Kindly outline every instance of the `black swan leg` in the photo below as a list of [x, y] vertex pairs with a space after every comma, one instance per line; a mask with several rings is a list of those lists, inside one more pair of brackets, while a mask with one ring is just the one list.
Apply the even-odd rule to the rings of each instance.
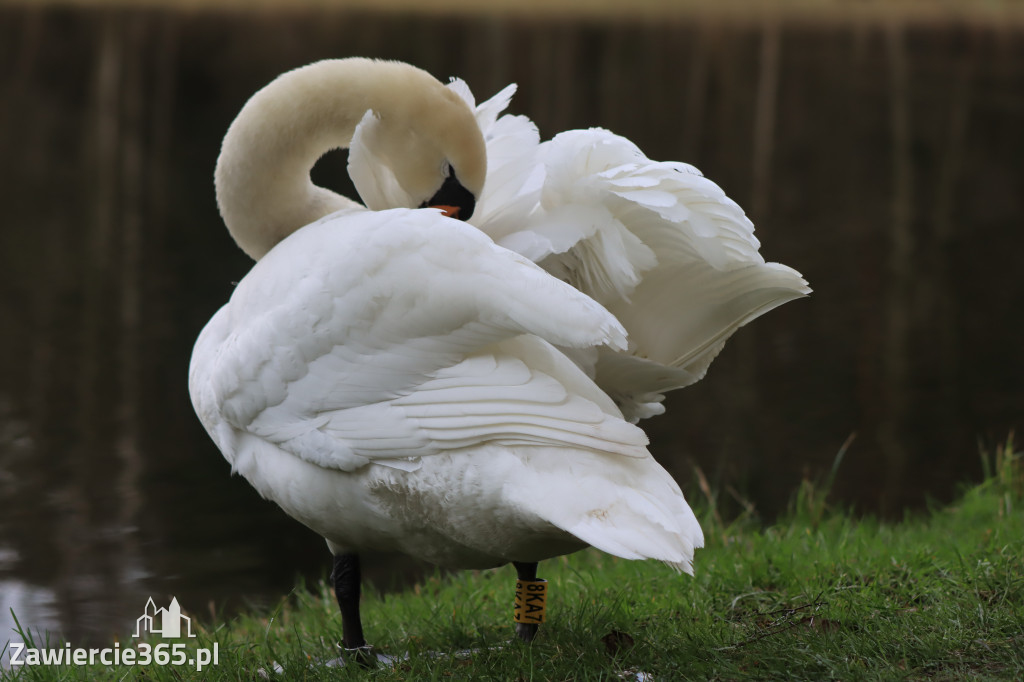
[[343, 634], [341, 646], [347, 656], [354, 658], [361, 664], [370, 665], [375, 662], [374, 658], [364, 638], [360, 615], [361, 574], [359, 556], [354, 553], [334, 554], [331, 576], [338, 605], [341, 613]]

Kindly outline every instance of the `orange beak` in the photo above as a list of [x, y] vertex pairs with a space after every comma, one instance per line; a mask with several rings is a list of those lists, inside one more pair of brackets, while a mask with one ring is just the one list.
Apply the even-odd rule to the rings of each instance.
[[456, 206], [444, 205], [433, 205], [428, 208], [434, 208], [442, 210], [445, 216], [454, 218], [458, 218], [460, 207]]

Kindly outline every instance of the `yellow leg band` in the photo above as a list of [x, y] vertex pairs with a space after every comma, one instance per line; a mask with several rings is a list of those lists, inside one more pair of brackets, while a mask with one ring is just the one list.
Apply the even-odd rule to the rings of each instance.
[[547, 580], [526, 581], [517, 579], [514, 609], [514, 621], [517, 623], [538, 624], [546, 621]]

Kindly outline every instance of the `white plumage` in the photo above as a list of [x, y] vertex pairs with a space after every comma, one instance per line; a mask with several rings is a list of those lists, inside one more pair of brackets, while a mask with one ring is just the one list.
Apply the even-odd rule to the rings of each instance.
[[[197, 339], [190, 372], [190, 391], [197, 414], [233, 469], [292, 516], [325, 537], [334, 554], [393, 549], [446, 566], [466, 568], [536, 561], [591, 545], [629, 559], [655, 558], [689, 573], [702, 533], [678, 486], [648, 452], [644, 432], [627, 422], [660, 412], [663, 392], [699, 380], [727, 337], [748, 320], [810, 290], [794, 270], [762, 260], [751, 224], [719, 188], [686, 164], [651, 162], [629, 141], [603, 130], [569, 131], [544, 144], [527, 118], [502, 115], [514, 90], [511, 86], [477, 108], [461, 80], [446, 87], [411, 66], [354, 59], [321, 62], [281, 76], [250, 100], [228, 132], [217, 168], [218, 202], [233, 237], [259, 260]], [[349, 170], [367, 209], [310, 184], [307, 171], [328, 147], [350, 146]], [[449, 203], [448, 196], [468, 197], [461, 210], [475, 212], [469, 224], [417, 206]]]
[[[630, 343], [625, 351], [604, 348], [590, 353], [569, 353], [616, 402], [631, 422], [663, 412], [664, 393], [699, 381], [728, 339], [738, 328], [771, 309], [811, 291], [797, 271], [762, 259], [752, 223], [722, 190], [688, 163], [650, 161], [631, 141], [602, 129], [566, 131], [541, 144], [536, 126], [523, 116], [502, 115], [516, 88], [511, 85], [478, 107], [466, 83], [456, 80], [448, 86], [473, 108], [487, 144], [487, 182], [471, 222], [503, 247], [522, 254], [607, 307], [627, 329]], [[374, 135], [358, 136], [348, 166], [358, 189], [370, 207], [386, 205], [393, 183], [380, 176], [380, 163], [374, 163]]]
[[[800, 273], [779, 263], [765, 263], [750, 219], [720, 188], [688, 163], [651, 161], [631, 141], [602, 129], [566, 131], [541, 144], [535, 125], [523, 116], [501, 115], [516, 88], [511, 85], [474, 109], [488, 149], [488, 180], [472, 223], [491, 236], [496, 242], [527, 257], [607, 307], [628, 331], [628, 351], [602, 348], [587, 359], [577, 353], [573, 355], [632, 421], [664, 412], [664, 392], [692, 384], [702, 378], [728, 338], [742, 325], [782, 304], [811, 293]], [[449, 84], [470, 106], [475, 106], [473, 96], [463, 81]]]
[[450, 567], [482, 567], [542, 559], [591, 544], [630, 558], [657, 558], [688, 570], [701, 531], [674, 482], [647, 452], [644, 433], [623, 420], [611, 400], [552, 344], [578, 348], [625, 344], [622, 327], [603, 307], [516, 254], [497, 246], [476, 229], [432, 210], [394, 209], [376, 212], [355, 210], [333, 215], [290, 235], [259, 261], [200, 335], [193, 357], [190, 387], [197, 413], [232, 466], [260, 492], [339, 548], [398, 550]]

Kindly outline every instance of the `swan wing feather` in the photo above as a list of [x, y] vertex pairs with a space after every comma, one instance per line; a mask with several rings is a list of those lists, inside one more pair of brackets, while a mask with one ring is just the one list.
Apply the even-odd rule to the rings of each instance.
[[347, 211], [321, 220], [288, 237], [257, 263], [199, 339], [193, 358], [192, 393], [200, 418], [227, 455], [231, 450], [231, 432], [249, 432], [319, 466], [351, 471], [371, 461], [400, 461], [491, 441], [588, 447], [633, 456], [645, 456], [643, 432], [625, 423], [610, 400], [550, 344], [572, 347], [625, 347], [624, 330], [614, 317], [592, 299], [556, 280], [524, 257], [497, 246], [476, 229], [430, 210], [395, 210], [377, 212]]
[[[776, 306], [811, 293], [806, 281], [792, 268], [763, 260], [751, 220], [720, 188], [688, 163], [651, 161], [631, 141], [602, 129], [566, 131], [543, 143], [531, 145], [522, 137], [504, 166], [518, 169], [521, 183], [533, 172], [540, 174], [541, 190], [532, 209], [511, 206], [503, 221], [479, 224], [498, 244], [522, 254], [607, 307], [628, 330], [630, 342], [627, 352], [602, 351], [588, 370], [632, 421], [661, 411], [662, 392], [688, 385], [702, 378], [711, 362], [735, 330]], [[497, 128], [510, 116], [501, 116], [492, 127]]]
[[379, 137], [382, 133], [379, 118], [373, 110], [367, 110], [356, 127], [349, 147], [347, 169], [356, 190], [366, 207], [372, 210], [380, 210], [411, 205], [411, 198], [398, 182], [389, 160], [381, 153]]

